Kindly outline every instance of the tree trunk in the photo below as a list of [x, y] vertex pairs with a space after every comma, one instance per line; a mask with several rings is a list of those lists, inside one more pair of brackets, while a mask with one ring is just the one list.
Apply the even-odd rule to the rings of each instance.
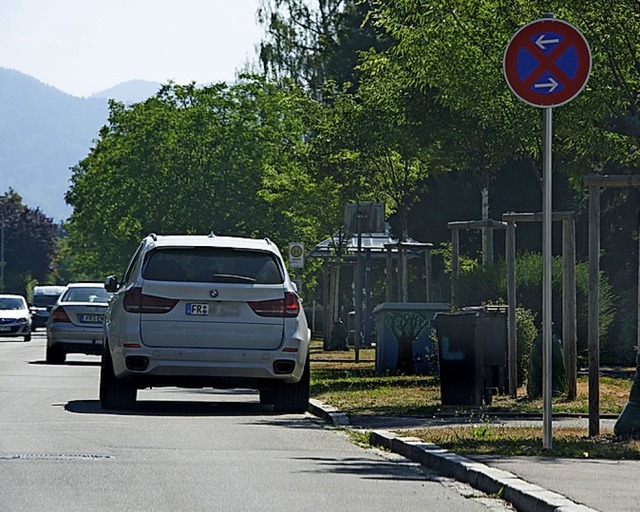
[[[492, 262], [492, 249], [490, 246], [491, 243], [490, 228], [485, 226], [482, 230], [482, 249], [483, 267], [485, 267]], [[489, 220], [489, 190], [488, 183], [485, 183], [482, 188], [481, 195], [481, 212], [482, 220]]]

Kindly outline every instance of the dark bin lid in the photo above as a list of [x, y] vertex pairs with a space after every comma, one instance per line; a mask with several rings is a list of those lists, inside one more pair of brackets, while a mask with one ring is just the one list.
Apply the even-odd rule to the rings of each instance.
[[476, 311], [471, 312], [451, 313], [437, 313], [431, 323], [431, 325], [435, 327], [452, 325], [456, 326], [465, 325], [476, 325], [479, 323], [488, 321], [487, 317], [483, 317], [481, 313]]

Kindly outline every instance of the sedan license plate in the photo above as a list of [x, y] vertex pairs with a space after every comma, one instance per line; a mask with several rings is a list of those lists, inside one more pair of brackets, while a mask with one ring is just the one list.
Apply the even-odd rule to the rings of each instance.
[[207, 316], [209, 313], [209, 304], [205, 303], [186, 303], [186, 314], [189, 315]]
[[104, 319], [104, 315], [100, 314], [82, 314], [84, 315], [80, 315], [80, 321], [83, 323], [102, 323]]
[[7, 332], [11, 330], [11, 327], [5, 326], [0, 326], [0, 332]]

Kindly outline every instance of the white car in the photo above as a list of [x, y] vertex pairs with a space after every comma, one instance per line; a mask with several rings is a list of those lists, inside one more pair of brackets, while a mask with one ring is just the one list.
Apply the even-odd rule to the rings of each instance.
[[105, 410], [134, 408], [138, 389], [161, 386], [259, 389], [261, 403], [272, 404], [277, 412], [304, 412], [308, 409], [309, 387], [309, 352], [310, 332], [298, 293], [287, 272], [280, 251], [269, 239], [254, 239], [208, 235], [179, 235], [163, 236], [151, 234], [140, 243], [121, 281], [111, 275], [105, 282], [106, 291], [115, 293], [105, 315], [100, 383], [100, 403]]
[[31, 313], [24, 297], [20, 295], [4, 294], [0, 296], [0, 336], [5, 337], [14, 337], [23, 336], [25, 342], [31, 341]]

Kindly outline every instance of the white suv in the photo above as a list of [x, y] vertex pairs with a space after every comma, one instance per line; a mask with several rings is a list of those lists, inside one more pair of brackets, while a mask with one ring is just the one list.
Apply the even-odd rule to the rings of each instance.
[[163, 236], [151, 234], [142, 241], [130, 262], [121, 282], [111, 275], [105, 282], [106, 291], [114, 293], [105, 317], [100, 382], [100, 403], [105, 410], [134, 408], [138, 389], [161, 386], [228, 388], [250, 388], [259, 390], [261, 403], [272, 404], [277, 412], [304, 412], [308, 409], [309, 387], [309, 350], [310, 332], [296, 288], [288, 276], [280, 251], [271, 240], [204, 235], [179, 235]]

